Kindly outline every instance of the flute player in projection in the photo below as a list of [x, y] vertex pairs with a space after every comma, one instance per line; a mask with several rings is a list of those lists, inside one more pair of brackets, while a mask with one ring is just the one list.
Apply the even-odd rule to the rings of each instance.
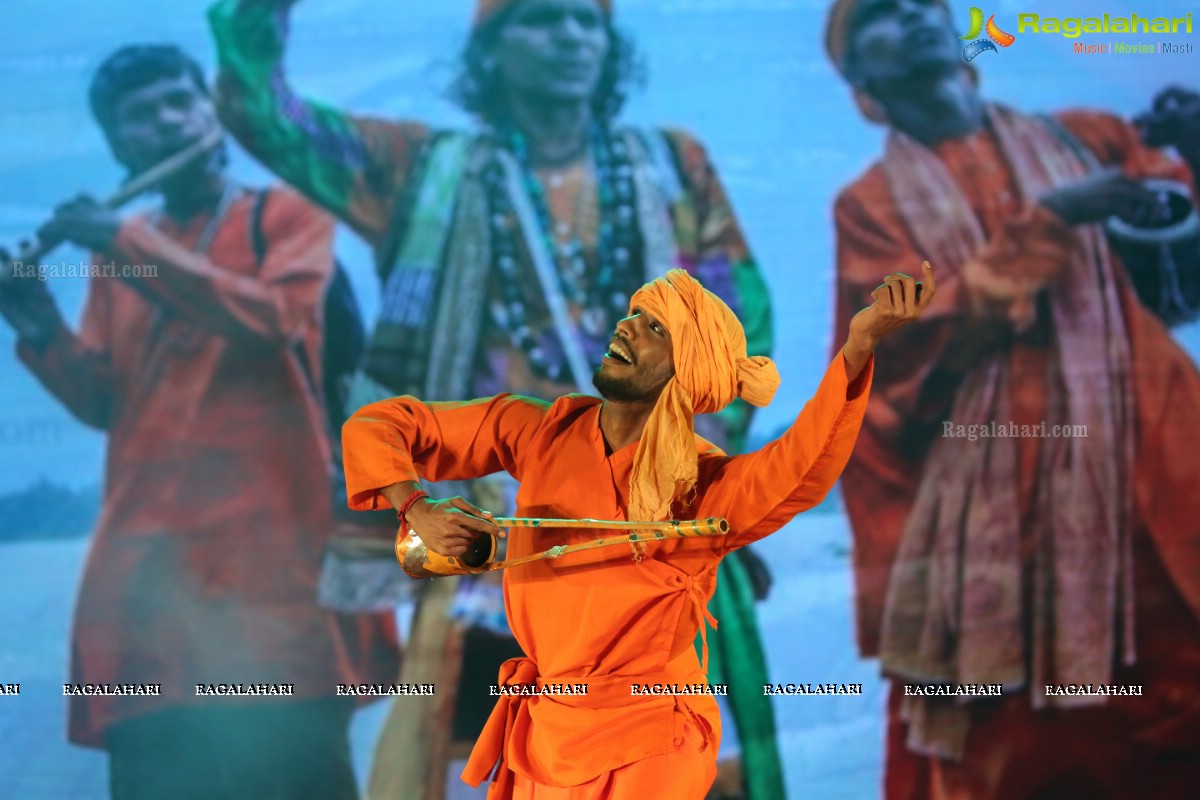
[[[322, 547], [334, 528], [330, 508], [328, 423], [313, 387], [321, 385], [320, 364], [320, 300], [331, 277], [333, 220], [294, 192], [276, 186], [265, 200], [227, 175], [221, 130], [201, 70], [189, 56], [172, 46], [136, 45], [120, 49], [100, 64], [89, 89], [90, 106], [114, 156], [139, 184], [164, 161], [202, 141], [213, 145], [148, 187], [163, 197], [159, 210], [124, 218], [110, 206], [84, 195], [61, 206], [37, 235], [43, 243], [69, 242], [92, 250], [92, 262], [115, 262], [118, 278], [92, 278], [79, 331], [68, 328], [46, 283], [29, 277], [0, 280], [0, 313], [18, 334], [17, 354], [50, 393], [85, 424], [108, 432], [104, 501], [80, 586], [71, 638], [71, 684], [160, 683], [160, 695], [72, 695], [68, 702], [70, 742], [107, 750], [113, 800], [164, 798], [267, 798], [353, 800], [358, 797], [347, 734], [355, 699], [335, 696], [337, 684], [391, 678], [397, 668], [391, 617], [342, 618], [317, 607], [316, 592]], [[200, 697], [197, 684], [292, 685], [292, 696]], [[361, 675], [357, 647], [377, 645], [376, 674]], [[124, 277], [123, 264], [152, 265], [154, 273]], [[251, 243], [256, 226], [263, 241], [261, 258]]]
[[[924, 264], [922, 285], [903, 274], [888, 275], [874, 293], [874, 302], [851, 320], [843, 349], [833, 360], [815, 394], [783, 436], [751, 454], [727, 456], [694, 432], [693, 414], [716, 413], [738, 396], [759, 407], [769, 403], [781, 380], [771, 359], [748, 356], [743, 328], [728, 306], [682, 270], [673, 270], [635, 292], [592, 379], [603, 399], [574, 394], [549, 402], [507, 393], [469, 402], [427, 402], [405, 395], [361, 408], [342, 428], [347, 484], [351, 505], [364, 510], [393, 507], [434, 553], [456, 557], [465, 554], [477, 538], [498, 531], [490, 514], [460, 497], [434, 501], [421, 488], [420, 480], [465, 479], [504, 470], [520, 483], [517, 506], [519, 516], [649, 521], [719, 517], [727, 519], [732, 530], [721, 538], [669, 538], [583, 551], [511, 567], [504, 574], [505, 599], [513, 629], [526, 655], [504, 663], [496, 683], [533, 687], [586, 684], [586, 694], [502, 696], [472, 754], [462, 778], [475, 786], [492, 776], [488, 799], [611, 800], [634, 797], [703, 800], [714, 779], [722, 722], [712, 696], [632, 696], [634, 684], [705, 684], [707, 652], [698, 657], [691, 643], [712, 619], [707, 610], [721, 560], [733, 551], [772, 533], [826, 497], [853, 448], [869, 395], [875, 346], [885, 335], [919, 318], [936, 293], [932, 267]], [[588, 540], [593, 530], [516, 529], [509, 540], [509, 557]]]
[[[480, 0], [451, 98], [478, 121], [472, 131], [437, 130], [413, 120], [384, 120], [355, 114], [297, 95], [283, 69], [292, 2], [285, 0], [220, 0], [210, 13], [219, 59], [218, 107], [230, 131], [269, 168], [344, 220], [374, 247], [382, 289], [381, 308], [353, 405], [407, 393], [452, 400], [510, 391], [544, 399], [592, 390], [590, 378], [630, 292], [672, 267], [682, 266], [733, 307], [744, 321], [752, 351], [769, 355], [772, 344], [770, 297], [715, 168], [700, 143], [680, 131], [624, 128], [617, 119], [635, 76], [634, 50], [613, 22], [620, 5], [603, 0]], [[520, 654], [505, 619], [499, 582], [467, 577], [424, 587], [406, 651], [404, 683], [438, 682], [438, 698], [400, 700], [380, 742], [371, 784], [373, 796], [439, 800], [449, 761], [469, 750], [494, 701], [481, 693], [503, 659]], [[784, 792], [772, 708], [760, 687], [769, 680], [753, 605], [770, 583], [762, 564], [746, 547], [725, 562], [711, 610], [723, 623], [711, 640], [713, 679], [730, 685], [730, 703], [741, 764], [723, 756], [720, 783], [733, 798], [776, 800]], [[699, 419], [702, 435], [731, 453], [743, 448], [752, 408], [738, 400], [720, 414]], [[516, 490], [507, 476], [491, 476], [451, 490], [504, 514]], [[404, 761], [383, 757], [396, 749], [421, 755]]]

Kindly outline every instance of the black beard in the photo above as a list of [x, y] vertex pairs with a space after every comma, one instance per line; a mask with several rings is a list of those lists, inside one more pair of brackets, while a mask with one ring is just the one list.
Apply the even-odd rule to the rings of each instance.
[[632, 378], [618, 378], [603, 372], [603, 367], [596, 369], [593, 375], [593, 384], [604, 399], [615, 402], [630, 403], [644, 403], [655, 402], [661, 392], [661, 388], [656, 390], [641, 386]]

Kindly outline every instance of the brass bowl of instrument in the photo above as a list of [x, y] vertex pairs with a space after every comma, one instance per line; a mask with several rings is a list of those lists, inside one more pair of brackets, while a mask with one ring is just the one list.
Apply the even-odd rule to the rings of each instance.
[[406, 535], [396, 535], [396, 557], [404, 570], [410, 577], [421, 579], [488, 572], [497, 556], [497, 540], [494, 535], [486, 533], [479, 535], [465, 553], [458, 557], [448, 557], [429, 550], [416, 531], [410, 528]]

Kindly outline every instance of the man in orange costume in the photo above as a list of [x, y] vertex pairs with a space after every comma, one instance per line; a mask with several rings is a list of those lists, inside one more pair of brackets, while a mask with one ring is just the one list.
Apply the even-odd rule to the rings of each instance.
[[[1112, 115], [1079, 111], [1042, 119], [982, 100], [944, 3], [913, 0], [840, 0], [832, 10], [826, 37], [830, 54], [868, 119], [889, 126], [885, 156], [837, 198], [838, 325], [855, 313], [881, 265], [905, 258], [929, 258], [942, 267], [943, 302], [917, 324], [885, 342], [859, 445], [845, 470], [846, 504], [854, 535], [860, 649], [894, 679], [887, 726], [887, 798], [1178, 797], [1193, 793], [1200, 778], [1200, 544], [1196, 523], [1200, 464], [1195, 453], [1200, 375], [1159, 319], [1137, 299], [1123, 265], [1097, 224], [1112, 216], [1142, 220], [1155, 198], [1137, 179], [1170, 178], [1192, 188], [1200, 163], [1200, 97], [1176, 89], [1159, 96], [1156, 113], [1174, 104], [1183, 112], [1170, 139], [1184, 164], [1141, 142], [1137, 129]], [[1002, 684], [1003, 697], [959, 703], [953, 698], [904, 696], [905, 684]], [[1078, 426], [1087, 436], [964, 437], [962, 432], [994, 421], [1000, 426]], [[1058, 695], [1069, 684], [1143, 685], [1144, 696]]]
[[[426, 402], [403, 396], [364, 407], [342, 428], [350, 505], [358, 509], [397, 508], [435, 553], [461, 555], [475, 537], [497, 530], [488, 513], [459, 498], [437, 501], [425, 497], [417, 480], [467, 479], [504, 470], [519, 480], [518, 515], [533, 517], [651, 520], [725, 517], [733, 530], [722, 539], [673, 539], [583, 552], [513, 568], [504, 577], [506, 605], [513, 630], [527, 656], [504, 663], [499, 684], [587, 684], [587, 695], [502, 696], [472, 754], [462, 778], [478, 786], [498, 764], [489, 797], [554, 799], [674, 798], [700, 800], [712, 784], [721, 728], [716, 703], [710, 696], [632, 696], [632, 684], [705, 683], [705, 668], [691, 644], [705, 622], [719, 562], [729, 552], [776, 531], [800, 512], [819, 503], [836, 481], [852, 449], [869, 393], [875, 344], [883, 335], [918, 317], [934, 294], [932, 270], [926, 265], [923, 297], [910, 277], [892, 274], [875, 292], [876, 301], [850, 321], [848, 340], [794, 424], [781, 438], [752, 454], [728, 457], [694, 434], [693, 413], [715, 413], [739, 396], [759, 407], [769, 402], [780, 380], [770, 359], [747, 356], [743, 328], [728, 306], [681, 270], [674, 270], [633, 294], [629, 316], [619, 322], [594, 383], [605, 400], [573, 394], [551, 403], [509, 394], [468, 402]], [[522, 530], [509, 541], [509, 558], [592, 539], [587, 530]]]

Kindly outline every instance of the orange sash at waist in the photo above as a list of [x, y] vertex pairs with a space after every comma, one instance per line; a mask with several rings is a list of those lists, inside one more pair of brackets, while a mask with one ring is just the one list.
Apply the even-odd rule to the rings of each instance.
[[[499, 672], [498, 683], [542, 688], [555, 685], [586, 686], [586, 694], [502, 694], [473, 749], [461, 779], [475, 787], [492, 775], [489, 798], [510, 798], [514, 768], [540, 782], [557, 786], [577, 785], [604, 772], [671, 748], [682, 733], [676, 724], [676, 709], [695, 721], [707, 744], [713, 729], [678, 697], [633, 695], [632, 686], [644, 684], [705, 684], [703, 674], [684, 675], [674, 674], [579, 676], [539, 676], [536, 662], [526, 657], [505, 661]], [[528, 700], [550, 705], [535, 715], [546, 723], [580, 729], [583, 738], [599, 733], [600, 727], [611, 752], [596, 752], [603, 748], [574, 746], [568, 743], [554, 749], [574, 752], [539, 752], [538, 742], [543, 739], [532, 730]], [[616, 715], [631, 729], [629, 738], [621, 735], [621, 724], [610, 726], [600, 724], [605, 712]], [[586, 711], [590, 714], [576, 726], [573, 715]], [[510, 745], [523, 747], [523, 751], [510, 753]], [[524, 735], [513, 738], [518, 727]], [[563, 739], [554, 735], [556, 744]]]

